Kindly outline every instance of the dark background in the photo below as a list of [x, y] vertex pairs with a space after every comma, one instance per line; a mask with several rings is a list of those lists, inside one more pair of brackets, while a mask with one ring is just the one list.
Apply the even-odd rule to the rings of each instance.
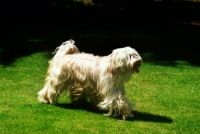
[[5, 65], [11, 65], [17, 58], [37, 52], [47, 51], [51, 52], [64, 41], [71, 39], [75, 40], [76, 44], [81, 51], [92, 53], [96, 55], [105, 55], [110, 54], [113, 49], [120, 47], [130, 46], [136, 49], [142, 56], [145, 62], [150, 62], [170, 66], [175, 66], [177, 60], [187, 61], [193, 65], [198, 66], [200, 65], [200, 54], [199, 50], [200, 46], [200, 3], [196, 2], [181, 0], [160, 0], [160, 2], [156, 2], [152, 0], [93, 0], [93, 5], [82, 2], [75, 2], [72, 0], [7, 0], [6, 2], [2, 2], [0, 10], [1, 18], [1, 24], [0, 29], [1, 33], [0, 52], [0, 64]]

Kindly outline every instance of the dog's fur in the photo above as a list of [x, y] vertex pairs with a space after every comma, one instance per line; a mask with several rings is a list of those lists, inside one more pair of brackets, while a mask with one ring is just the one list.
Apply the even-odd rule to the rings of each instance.
[[80, 53], [78, 49], [74, 44], [74, 40], [70, 40], [65, 42], [60, 46], [56, 50], [56, 54], [49, 63], [50, 63], [44, 87], [38, 94], [39, 94], [38, 100], [43, 103], [48, 103], [56, 104], [58, 98], [62, 92], [68, 90], [70, 93], [71, 101], [74, 102], [82, 101], [84, 99], [90, 99], [91, 102], [100, 109], [105, 110], [110, 110], [105, 116], [117, 115], [121, 115], [125, 119], [133, 117], [132, 110], [132, 105], [125, 97], [125, 92], [124, 83], [128, 81], [131, 77], [134, 72], [139, 72], [139, 68], [142, 63], [142, 59], [139, 54], [136, 50], [130, 47], [119, 48], [114, 50], [110, 55], [102, 57], [90, 54], [84, 53]]

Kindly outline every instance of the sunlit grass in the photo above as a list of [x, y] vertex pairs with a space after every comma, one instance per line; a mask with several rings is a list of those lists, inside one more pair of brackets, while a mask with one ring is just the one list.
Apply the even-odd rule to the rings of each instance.
[[177, 61], [176, 66], [165, 66], [147, 63], [144, 62], [140, 74], [135, 74], [132, 78], [126, 85], [127, 94], [126, 95], [129, 100], [135, 103], [135, 119], [128, 121], [103, 116], [103, 114], [89, 108], [74, 108], [67, 104], [69, 104], [68, 94], [63, 94], [59, 100], [59, 102], [67, 105], [63, 107], [50, 105], [51, 104], [40, 104], [37, 100], [37, 93], [43, 86], [48, 64], [47, 52], [43, 52], [30, 55], [19, 59], [10, 66], [0, 66], [0, 133], [80, 133], [96, 134], [107, 133], [112, 133], [116, 134], [125, 133], [187, 133], [199, 133], [200, 119], [199, 113], [200, 107], [199, 99], [200, 97], [200, 71], [199, 67], [192, 66], [183, 61]]

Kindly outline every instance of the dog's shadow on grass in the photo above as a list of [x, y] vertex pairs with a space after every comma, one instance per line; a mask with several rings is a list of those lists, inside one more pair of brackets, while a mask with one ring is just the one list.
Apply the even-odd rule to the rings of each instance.
[[[166, 123], [171, 123], [174, 121], [170, 118], [165, 116], [157, 115], [149, 113], [142, 112], [138, 111], [133, 111], [134, 117], [133, 119], [126, 120], [129, 121], [142, 121], [149, 122]], [[88, 102], [85, 102], [80, 105], [73, 104], [69, 103], [60, 103], [56, 105], [58, 107], [68, 109], [75, 109], [73, 110], [80, 109], [85, 110], [89, 112], [92, 112], [98, 114], [102, 114], [103, 116], [103, 114], [108, 112], [109, 111], [100, 110], [92, 105]], [[119, 120], [123, 118], [119, 117], [112, 117], [110, 118], [115, 118], [116, 120], [119, 119]]]
[[133, 120], [138, 121], [142, 121], [151, 122], [166, 123], [171, 123], [174, 121], [170, 118], [165, 116], [157, 115], [149, 113], [142, 112], [138, 111], [133, 111], [134, 117], [132, 120], [135, 121]]

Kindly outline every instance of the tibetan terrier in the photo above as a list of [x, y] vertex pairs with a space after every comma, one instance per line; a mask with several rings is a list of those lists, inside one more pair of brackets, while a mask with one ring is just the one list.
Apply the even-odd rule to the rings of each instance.
[[65, 42], [58, 47], [55, 52], [55, 56], [51, 59], [49, 63], [49, 67], [46, 78], [44, 88], [37, 94], [39, 95], [38, 100], [43, 103], [47, 103], [56, 104], [59, 96], [63, 92], [67, 90], [70, 94], [71, 100], [72, 103], [81, 101], [85, 99], [88, 100], [100, 109], [103, 110], [108, 110], [108, 113], [103, 115], [110, 116], [116, 116], [120, 115], [124, 119], [133, 118], [132, 109], [132, 105], [125, 97], [125, 89], [124, 84], [131, 79], [131, 77], [134, 72], [138, 73], [142, 63], [142, 59], [138, 52], [134, 49], [130, 47], [119, 48], [112, 51], [111, 55], [100, 57], [102, 56], [95, 56], [92, 54], [80, 53], [78, 49], [74, 44], [74, 40], [70, 40]]

